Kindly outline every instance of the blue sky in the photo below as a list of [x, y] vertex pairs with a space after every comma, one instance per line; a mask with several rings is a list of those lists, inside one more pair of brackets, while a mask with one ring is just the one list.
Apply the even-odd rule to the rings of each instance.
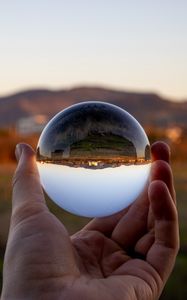
[[22, 89], [42, 87], [46, 87], [54, 89], [69, 88], [80, 85], [99, 85], [122, 90], [150, 91], [157, 92], [166, 97], [176, 100], [187, 100], [187, 0], [159, 0], [155, 1], [145, 0], [137, 1], [113, 0], [96, 0], [92, 1], [86, 0], [34, 0], [30, 1], [18, 0], [1, 0], [0, 5], [0, 95], [6, 95]]

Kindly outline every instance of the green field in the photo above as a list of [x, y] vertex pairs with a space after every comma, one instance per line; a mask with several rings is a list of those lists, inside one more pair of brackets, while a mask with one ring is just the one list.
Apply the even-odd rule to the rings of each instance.
[[[181, 300], [186, 299], [187, 291], [187, 286], [186, 282], [187, 274], [187, 205], [186, 197], [187, 193], [187, 163], [174, 163], [173, 167], [178, 203], [179, 216], [180, 224], [181, 248], [179, 253], [173, 273], [168, 282], [161, 298], [161, 299], [174, 300]], [[2, 267], [4, 250], [6, 242], [8, 231], [10, 217], [11, 205], [11, 180], [15, 167], [14, 163], [7, 165], [1, 165], [0, 168], [0, 270], [2, 273]], [[50, 201], [47, 201], [51, 211], [66, 225], [70, 234], [78, 230], [88, 222], [88, 219], [74, 216], [63, 211]], [[1, 272], [0, 274], [1, 278], [3, 277]]]

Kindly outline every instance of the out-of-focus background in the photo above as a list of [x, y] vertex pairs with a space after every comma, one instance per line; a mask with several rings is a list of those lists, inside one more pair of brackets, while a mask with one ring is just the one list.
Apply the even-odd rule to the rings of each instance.
[[[0, 2], [0, 146], [0, 275], [2, 280], [2, 271], [3, 259], [7, 238], [11, 208], [11, 179], [16, 166], [14, 153], [15, 145], [21, 141], [27, 142], [35, 148], [40, 134], [48, 120], [58, 112], [68, 106], [78, 102], [91, 100], [106, 101], [120, 106], [132, 114], [143, 126], [148, 135], [151, 143], [159, 139], [166, 141], [170, 145], [172, 152], [172, 165], [177, 195], [180, 225], [181, 246], [174, 270], [160, 299], [177, 300], [186, 299], [187, 289], [186, 281], [187, 275], [187, 160], [187, 62], [186, 58], [187, 48], [187, 4], [186, 0], [172, 1], [151, 1], [146, 0], [138, 1], [109, 1], [86, 1], [33, 0], [29, 2], [24, 0], [10, 1], [5, 0]], [[47, 199], [49, 207], [65, 224], [71, 234], [87, 223], [88, 219], [74, 216], [63, 211]]]

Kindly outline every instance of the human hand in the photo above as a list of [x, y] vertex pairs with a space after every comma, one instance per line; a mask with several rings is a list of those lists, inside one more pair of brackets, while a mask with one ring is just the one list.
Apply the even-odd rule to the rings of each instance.
[[33, 150], [29, 146], [22, 144], [16, 151], [19, 162], [17, 170], [14, 177], [13, 204], [10, 229], [5, 258], [3, 280], [2, 300], [11, 299], [46, 299], [65, 299], [78, 300], [83, 298], [87, 300], [103, 299], [130, 300], [140, 299], [145, 300], [158, 299], [166, 281], [172, 270], [179, 245], [177, 212], [175, 204], [175, 195], [171, 170], [169, 164], [169, 149], [164, 143], [156, 143], [152, 147], [153, 164], [149, 183], [142, 194], [131, 206], [119, 213], [109, 217], [94, 219], [84, 228], [70, 238], [65, 228], [54, 215], [50, 213], [46, 205], [40, 183]]

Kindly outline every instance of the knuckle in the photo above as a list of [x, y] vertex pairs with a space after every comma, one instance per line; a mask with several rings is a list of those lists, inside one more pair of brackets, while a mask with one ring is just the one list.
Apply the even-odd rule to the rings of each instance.
[[23, 180], [36, 177], [37, 176], [39, 175], [37, 174], [36, 170], [31, 169], [27, 168], [23, 169], [22, 168], [18, 168], [14, 174], [12, 180], [12, 185], [14, 189], [15, 185], [16, 185]]
[[46, 211], [45, 207], [41, 204], [43, 203], [32, 204], [31, 202], [28, 206], [28, 203], [23, 203], [15, 208], [12, 213], [11, 220], [11, 221], [14, 226], [17, 224], [19, 224], [26, 220], [27, 220]]

